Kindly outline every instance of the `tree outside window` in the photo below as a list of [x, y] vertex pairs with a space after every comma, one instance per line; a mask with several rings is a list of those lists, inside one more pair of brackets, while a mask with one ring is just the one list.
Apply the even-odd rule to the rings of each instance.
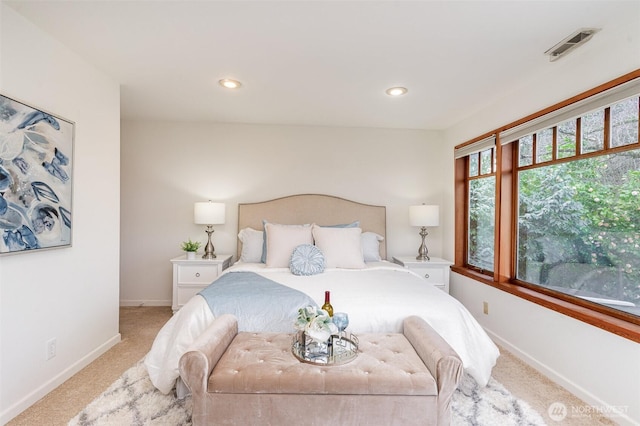
[[[604, 114], [611, 114], [610, 141], [613, 149], [638, 143], [638, 97], [615, 105], [608, 110], [597, 111], [581, 118], [583, 140], [589, 141], [581, 152], [593, 154], [594, 149], [602, 154], [578, 157], [569, 161], [555, 162], [537, 167], [526, 166], [518, 172], [518, 190], [517, 279], [572, 295], [640, 316], [640, 149], [621, 150], [608, 155], [604, 146]], [[563, 123], [557, 144], [558, 152], [568, 152], [575, 143], [576, 135], [571, 133], [571, 127]], [[522, 138], [523, 149], [530, 150], [530, 138]], [[552, 145], [545, 143], [543, 149], [550, 150]]]

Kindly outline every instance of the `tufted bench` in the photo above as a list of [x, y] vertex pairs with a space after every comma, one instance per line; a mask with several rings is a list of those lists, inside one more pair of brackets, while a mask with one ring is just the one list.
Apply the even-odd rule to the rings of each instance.
[[180, 359], [180, 372], [182, 379], [192, 392], [193, 402], [193, 425], [281, 425], [286, 424], [309, 425], [446, 425], [450, 423], [450, 401], [462, 373], [462, 363], [451, 347], [421, 318], [413, 316], [403, 320], [404, 333], [372, 334], [359, 334], [359, 356], [349, 363], [337, 366], [321, 366], [299, 362], [291, 353], [292, 334], [237, 332], [237, 319], [229, 314], [219, 317]]

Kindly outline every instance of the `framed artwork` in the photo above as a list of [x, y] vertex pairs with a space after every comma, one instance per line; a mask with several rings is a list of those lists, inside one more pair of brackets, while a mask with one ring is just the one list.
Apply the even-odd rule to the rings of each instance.
[[13, 99], [0, 95], [0, 254], [13, 253], [70, 246], [72, 241], [72, 190], [73, 148], [75, 124], [68, 120]]

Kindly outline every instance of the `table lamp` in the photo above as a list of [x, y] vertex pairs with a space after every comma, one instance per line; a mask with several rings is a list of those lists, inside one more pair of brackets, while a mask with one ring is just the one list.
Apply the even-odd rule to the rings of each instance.
[[211, 234], [214, 232], [213, 225], [225, 223], [225, 203], [215, 203], [211, 201], [207, 202], [196, 202], [194, 205], [194, 222], [197, 224], [205, 224], [207, 227], [205, 231], [208, 236], [208, 241], [205, 247], [205, 252], [202, 258], [205, 259], [212, 259], [216, 258], [214, 251], [214, 247], [211, 241]]
[[427, 205], [423, 204], [416, 206], [410, 206], [409, 213], [411, 226], [421, 227], [419, 235], [421, 236], [422, 240], [421, 244], [418, 250], [418, 255], [415, 259], [422, 261], [429, 261], [428, 250], [425, 244], [425, 238], [428, 234], [426, 228], [429, 227], [439, 226], [439, 206], [435, 205]]

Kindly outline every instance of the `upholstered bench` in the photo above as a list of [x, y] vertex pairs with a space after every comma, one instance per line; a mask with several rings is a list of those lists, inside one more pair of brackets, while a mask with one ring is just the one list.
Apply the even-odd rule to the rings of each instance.
[[359, 354], [352, 362], [335, 366], [323, 366], [301, 362], [291, 354], [292, 334], [237, 332], [237, 319], [229, 314], [219, 317], [180, 359], [180, 375], [192, 393], [193, 403], [192, 421], [194, 425], [416, 425], [446, 425], [450, 423], [450, 402], [462, 372], [462, 363], [455, 351], [421, 318], [413, 316], [403, 320], [404, 333], [372, 334], [359, 334]]

